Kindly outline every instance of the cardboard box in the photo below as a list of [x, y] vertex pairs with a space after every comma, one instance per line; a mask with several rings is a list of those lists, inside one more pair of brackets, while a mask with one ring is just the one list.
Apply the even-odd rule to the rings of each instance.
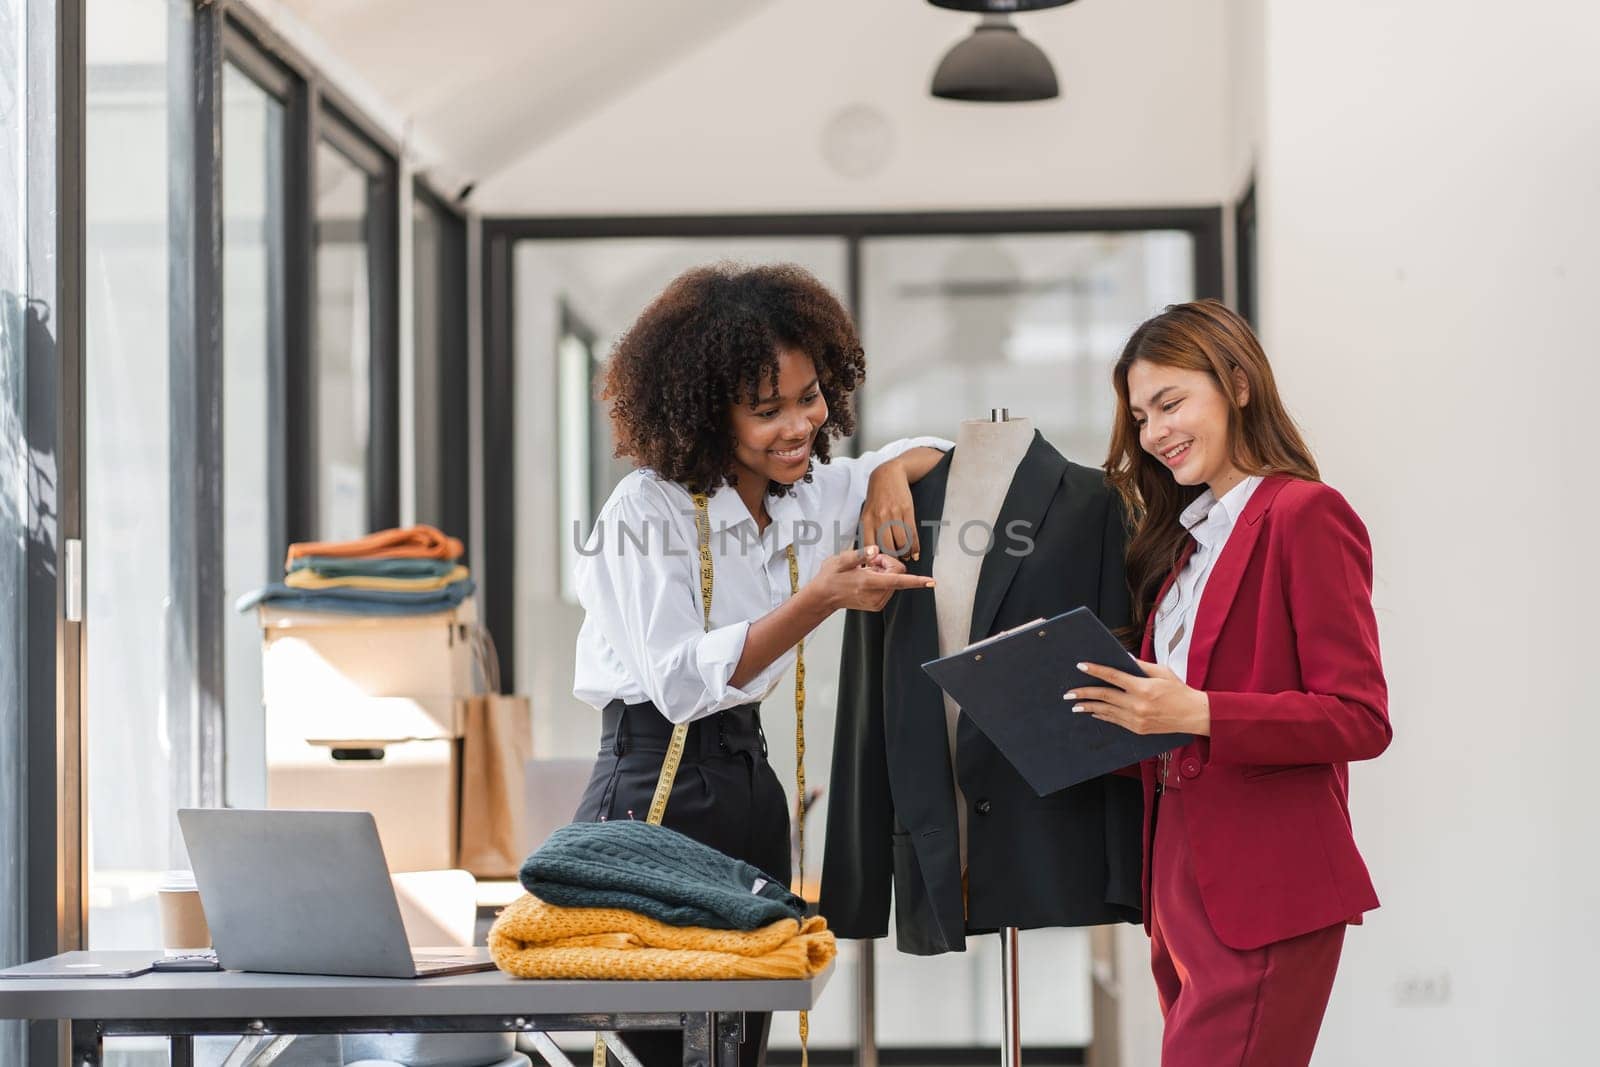
[[302, 742], [343, 744], [347, 747], [360, 747], [359, 742], [383, 744], [415, 740], [436, 740], [462, 737], [466, 701], [451, 697], [307, 696], [299, 700], [267, 704], [264, 710], [267, 757], [269, 764], [279, 757], [279, 744], [283, 744], [291, 760]]
[[453, 698], [474, 693], [477, 613], [471, 597], [452, 611], [421, 616], [384, 617], [350, 616], [289, 610], [264, 605], [257, 611], [263, 634], [263, 701], [268, 705], [318, 704], [336, 706], [355, 697]]
[[[273, 808], [371, 811], [374, 817], [390, 871], [442, 870], [456, 866], [458, 824], [460, 741], [452, 739], [432, 739], [338, 746], [280, 739], [271, 743], [267, 772], [267, 804]], [[381, 758], [352, 759], [334, 758], [365, 750], [362, 754]]]

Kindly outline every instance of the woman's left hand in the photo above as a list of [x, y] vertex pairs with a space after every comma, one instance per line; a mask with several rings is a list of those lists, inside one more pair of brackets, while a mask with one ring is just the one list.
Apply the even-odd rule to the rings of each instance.
[[1097, 664], [1078, 664], [1078, 669], [1114, 687], [1079, 687], [1066, 693], [1066, 699], [1074, 701], [1073, 711], [1117, 724], [1137, 734], [1184, 733], [1209, 736], [1210, 730], [1209, 701], [1206, 694], [1185, 684], [1168, 667], [1136, 660], [1149, 677], [1139, 677]]
[[866, 500], [861, 514], [862, 548], [877, 546], [885, 553], [898, 558], [916, 560], [920, 558], [920, 543], [917, 532], [909, 477], [903, 464], [897, 460], [889, 460], [878, 466], [870, 476]]

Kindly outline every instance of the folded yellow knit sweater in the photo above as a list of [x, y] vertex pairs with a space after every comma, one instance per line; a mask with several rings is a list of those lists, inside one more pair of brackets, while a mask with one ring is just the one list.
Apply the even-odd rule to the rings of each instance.
[[558, 979], [674, 979], [805, 978], [820, 972], [836, 955], [835, 939], [820, 916], [804, 920], [782, 919], [750, 932], [670, 926], [634, 912], [617, 909], [556, 907], [527, 893], [503, 910], [487, 936], [491, 956], [500, 970], [519, 978]]

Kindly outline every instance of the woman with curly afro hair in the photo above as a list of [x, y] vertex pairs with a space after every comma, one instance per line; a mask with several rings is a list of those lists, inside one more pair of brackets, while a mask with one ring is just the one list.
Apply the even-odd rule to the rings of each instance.
[[[856, 428], [850, 399], [866, 372], [862, 347], [848, 313], [814, 276], [792, 264], [744, 268], [721, 264], [689, 270], [667, 286], [619, 341], [611, 356], [602, 398], [609, 401], [619, 454], [637, 463], [604, 505], [579, 562], [577, 592], [587, 615], [576, 645], [575, 695], [602, 712], [601, 752], [576, 820], [646, 819], [675, 723], [689, 724], [684, 754], [665, 808], [664, 824], [766, 872], [785, 886], [791, 878], [789, 801], [767, 759], [758, 706], [796, 662], [796, 645], [839, 608], [879, 611], [897, 590], [931, 588], [933, 581], [907, 574], [897, 555], [918, 550], [909, 486], [932, 468], [952, 443], [936, 438], [903, 440], [855, 458], [831, 457], [832, 444]], [[635, 1032], [629, 1044], [648, 1067], [682, 1062], [676, 1032]], [[755, 1067], [764, 1055], [769, 1018], [749, 1014], [740, 1056], [741, 1067]]]

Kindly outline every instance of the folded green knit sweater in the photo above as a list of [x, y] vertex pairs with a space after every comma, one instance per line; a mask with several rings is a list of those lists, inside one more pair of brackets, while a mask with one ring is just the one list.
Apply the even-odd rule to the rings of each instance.
[[531, 894], [555, 906], [617, 908], [634, 911], [671, 925], [751, 931], [780, 919], [804, 919], [805, 902], [763, 871], [664, 827], [630, 820], [571, 824], [556, 831], [521, 867], [520, 882]]

